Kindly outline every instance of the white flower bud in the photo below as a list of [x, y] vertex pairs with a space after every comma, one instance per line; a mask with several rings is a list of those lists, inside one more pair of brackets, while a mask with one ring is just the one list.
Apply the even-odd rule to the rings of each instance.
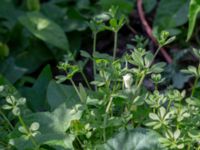
[[131, 74], [129, 73], [123, 76], [123, 80], [125, 87], [125, 88], [130, 89], [133, 82], [133, 79]]

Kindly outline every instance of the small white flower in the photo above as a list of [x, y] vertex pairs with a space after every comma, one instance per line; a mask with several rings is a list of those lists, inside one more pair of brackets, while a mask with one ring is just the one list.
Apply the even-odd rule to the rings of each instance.
[[129, 73], [123, 76], [123, 80], [125, 87], [125, 88], [130, 89], [133, 82], [133, 79], [131, 74]]

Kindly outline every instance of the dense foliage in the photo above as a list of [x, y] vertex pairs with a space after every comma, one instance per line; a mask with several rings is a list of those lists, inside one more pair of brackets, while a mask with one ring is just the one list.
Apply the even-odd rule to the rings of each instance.
[[[174, 150], [180, 149], [195, 150], [200, 150], [200, 93], [200, 86], [199, 82], [200, 76], [200, 51], [197, 47], [199, 46], [199, 27], [194, 25], [198, 20], [198, 14], [200, 10], [200, 2], [196, 0], [181, 0], [177, 1], [171, 0], [143, 0], [144, 13], [149, 16], [148, 21], [152, 23], [153, 33], [156, 40], [146, 37], [146, 31], [138, 21], [137, 6], [139, 0], [76, 0], [49, 0], [45, 1], [33, 0], [20, 1], [2, 0], [0, 7], [0, 106], [0, 149], [13, 150], [64, 150], [68, 149], [83, 150], [165, 150], [169, 149]], [[166, 48], [170, 50], [171, 63], [166, 63], [160, 52]]]

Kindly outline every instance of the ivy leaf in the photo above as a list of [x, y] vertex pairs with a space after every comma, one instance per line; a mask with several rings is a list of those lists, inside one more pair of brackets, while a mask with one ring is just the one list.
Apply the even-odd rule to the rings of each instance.
[[[73, 149], [73, 147], [72, 142], [73, 142], [75, 138], [74, 136], [69, 134], [69, 135], [62, 134], [58, 133], [48, 133], [44, 134], [40, 134], [34, 138], [37, 140], [37, 144], [46, 144], [56, 149], [56, 150], [60, 150], [64, 149], [68, 150]], [[34, 146], [29, 139], [24, 138], [26, 137], [21, 136], [20, 138], [12, 139], [13, 142], [14, 140], [14, 146], [18, 149], [22, 150], [26, 150], [34, 147]]]
[[[76, 105], [72, 108], [71, 109], [67, 108], [65, 104], [61, 104], [60, 106], [56, 108], [53, 112], [45, 111], [47, 112], [39, 112], [31, 114], [27, 114], [24, 117], [26, 124], [33, 124], [31, 123], [36, 122], [39, 124], [40, 128], [38, 129], [38, 133], [34, 138], [39, 145], [45, 144], [49, 145], [53, 147], [59, 147], [58, 150], [63, 149], [73, 149], [72, 141], [73, 142], [75, 137], [72, 135], [66, 132], [69, 127], [72, 120], [78, 120], [81, 118], [83, 110], [81, 105]], [[26, 150], [29, 148], [33, 148], [34, 146], [31, 142], [31, 141], [26, 139], [22, 136], [17, 138], [12, 139], [14, 142], [14, 146], [21, 150]]]
[[189, 14], [189, 26], [187, 36], [187, 41], [191, 38], [194, 28], [196, 21], [197, 16], [200, 11], [200, 1], [198, 0], [192, 0], [190, 1]]
[[14, 83], [22, 77], [27, 71], [27, 69], [19, 66], [15, 63], [15, 59], [14, 57], [10, 57], [4, 61], [1, 61], [0, 64], [0, 73], [12, 83]]
[[63, 50], [68, 51], [69, 51], [69, 44], [66, 36], [64, 32], [60, 26], [54, 22], [50, 20], [39, 12], [29, 12], [19, 18], [19, 21], [34, 35], [38, 38], [42, 40], [47, 43], [51, 44]]
[[98, 147], [97, 149], [112, 150], [150, 150], [164, 150], [164, 148], [160, 145], [159, 140], [158, 141], [159, 135], [155, 132], [147, 129], [141, 128], [137, 128], [129, 131], [121, 132], [112, 138], [110, 139], [104, 144]]
[[47, 90], [47, 99], [48, 103], [50, 106], [51, 110], [53, 110], [59, 106], [60, 104], [65, 103], [68, 108], [72, 107], [73, 106], [79, 102], [81, 101], [79, 99], [76, 92], [72, 86], [69, 86], [61, 84], [56, 83], [56, 81], [52, 80], [49, 84]]
[[42, 71], [39, 76], [35, 83], [34, 83], [33, 87], [23, 87], [21, 90], [22, 94], [26, 97], [27, 97], [28, 103], [31, 109], [35, 111], [47, 109], [46, 99], [46, 95], [47, 87], [49, 83], [52, 78], [51, 68], [48, 64]]
[[31, 121], [31, 123], [36, 121], [37, 122], [40, 124], [40, 128], [39, 130], [42, 134], [46, 134], [49, 133], [50, 130], [52, 134], [53, 133], [65, 133], [65, 131], [69, 128], [71, 120], [79, 120], [82, 114], [82, 109], [81, 105], [76, 105], [72, 108], [71, 109], [67, 108], [66, 104], [61, 104], [60, 106], [56, 108], [53, 112], [40, 112], [32, 114], [27, 117], [27, 120]]

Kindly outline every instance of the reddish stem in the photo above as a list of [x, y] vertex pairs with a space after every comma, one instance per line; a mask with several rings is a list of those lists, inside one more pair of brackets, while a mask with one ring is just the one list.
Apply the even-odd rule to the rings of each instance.
[[[144, 30], [145, 29], [147, 34], [153, 42], [157, 45], [158, 45], [158, 43], [155, 37], [153, 36], [151, 27], [149, 25], [145, 18], [144, 13], [142, 6], [142, 0], [137, 0], [137, 5], [139, 16], [143, 26], [144, 26]], [[169, 54], [168, 54], [164, 48], [161, 48], [161, 52], [164, 57], [168, 63], [172, 63], [172, 59]]]

